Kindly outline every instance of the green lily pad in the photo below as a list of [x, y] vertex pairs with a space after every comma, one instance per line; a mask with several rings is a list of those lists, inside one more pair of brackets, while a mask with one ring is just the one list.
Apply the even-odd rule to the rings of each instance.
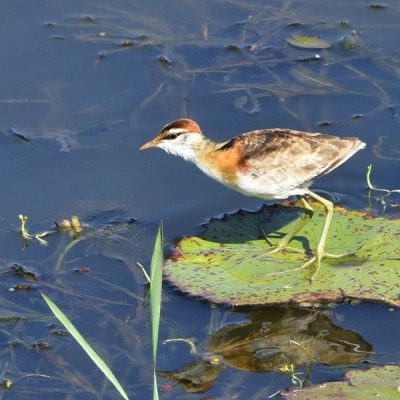
[[329, 42], [324, 39], [323, 39], [316, 37], [303, 36], [294, 35], [294, 36], [289, 37], [285, 40], [293, 46], [301, 48], [314, 49], [327, 49], [332, 47], [332, 46]]
[[351, 371], [346, 374], [344, 382], [331, 382], [321, 385], [317, 385], [302, 389], [293, 389], [285, 393], [284, 398], [290, 400], [299, 400], [318, 399], [320, 400], [331, 399], [356, 400], [361, 399], [365, 400], [372, 399], [389, 400], [394, 399], [398, 399], [400, 395], [399, 391], [400, 383], [400, 366], [389, 366], [373, 368], [363, 371]]
[[[318, 244], [325, 218], [325, 210], [321, 204], [312, 203], [315, 212], [313, 218], [293, 239], [290, 246], [303, 252], [287, 250], [271, 255], [266, 254], [293, 225], [305, 211], [297, 204], [265, 206], [258, 212], [239, 211], [235, 214], [210, 221], [201, 235], [181, 239], [164, 269], [167, 280], [184, 292], [218, 303], [238, 305], [333, 302], [348, 299], [358, 299], [389, 303], [400, 307], [400, 219], [375, 218], [369, 214], [336, 207], [325, 249], [330, 253], [356, 252], [352, 255], [336, 259], [323, 258], [318, 278], [310, 284], [310, 278], [315, 270], [315, 265], [299, 268], [311, 257], [311, 252]], [[268, 242], [263, 235], [267, 234]]]

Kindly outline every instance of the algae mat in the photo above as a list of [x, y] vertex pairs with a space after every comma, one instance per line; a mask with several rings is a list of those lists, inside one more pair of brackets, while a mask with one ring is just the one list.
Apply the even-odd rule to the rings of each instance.
[[200, 235], [181, 239], [177, 244], [171, 258], [167, 260], [164, 270], [167, 280], [184, 292], [218, 303], [237, 305], [331, 302], [347, 299], [357, 299], [389, 303], [400, 307], [400, 219], [376, 218], [369, 214], [336, 207], [328, 237], [326, 251], [332, 253], [355, 252], [354, 255], [335, 259], [323, 259], [317, 279], [310, 284], [310, 278], [315, 270], [314, 264], [304, 268], [298, 268], [309, 259], [318, 243], [325, 218], [325, 209], [319, 203], [313, 202], [314, 217], [293, 239], [289, 246], [303, 251], [297, 252], [289, 250], [271, 255], [266, 254], [289, 229], [304, 212], [297, 202], [281, 205], [265, 206], [257, 212], [241, 211], [209, 222]]

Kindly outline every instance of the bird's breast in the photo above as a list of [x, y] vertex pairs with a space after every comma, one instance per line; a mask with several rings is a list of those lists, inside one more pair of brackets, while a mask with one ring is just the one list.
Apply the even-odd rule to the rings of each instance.
[[237, 147], [226, 150], [218, 151], [220, 150], [213, 151], [207, 154], [198, 162], [198, 166], [204, 173], [223, 184], [227, 186], [234, 187], [237, 183], [241, 174], [245, 173], [248, 168], [246, 163], [243, 159], [241, 149]]
[[239, 150], [234, 148], [225, 151], [215, 151], [202, 159], [197, 163], [198, 167], [206, 174], [210, 177], [226, 186], [231, 188], [245, 195], [255, 197], [266, 199], [283, 199], [296, 194], [303, 194], [305, 187], [302, 187], [296, 179], [295, 174], [288, 174], [284, 167], [279, 168], [255, 167], [243, 159], [242, 154]]

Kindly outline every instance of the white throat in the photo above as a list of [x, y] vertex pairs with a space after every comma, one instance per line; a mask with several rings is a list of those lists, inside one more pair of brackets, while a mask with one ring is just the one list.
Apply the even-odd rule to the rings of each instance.
[[186, 160], [195, 163], [197, 159], [197, 152], [204, 140], [203, 136], [198, 133], [181, 133], [176, 139], [172, 140], [163, 140], [158, 146], [170, 154], [182, 157]]
[[190, 162], [195, 162], [196, 157], [194, 149], [189, 146], [185, 145], [181, 145], [175, 144], [168, 142], [163, 142], [157, 145], [168, 153], [174, 155], [179, 156]]

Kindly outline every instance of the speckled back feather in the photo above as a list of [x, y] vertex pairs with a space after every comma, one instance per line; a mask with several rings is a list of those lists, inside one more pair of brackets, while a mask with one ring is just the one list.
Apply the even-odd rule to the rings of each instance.
[[303, 185], [331, 171], [344, 162], [356, 152], [366, 145], [357, 138], [353, 137], [339, 137], [316, 133], [310, 133], [287, 129], [277, 129], [258, 130], [243, 134], [234, 138], [220, 147], [217, 151], [222, 152], [230, 151], [239, 146], [243, 149], [242, 156], [242, 164], [247, 165], [250, 170], [257, 171], [259, 175], [272, 168], [278, 168], [283, 175], [287, 174], [301, 176], [301, 182], [297, 183]]

